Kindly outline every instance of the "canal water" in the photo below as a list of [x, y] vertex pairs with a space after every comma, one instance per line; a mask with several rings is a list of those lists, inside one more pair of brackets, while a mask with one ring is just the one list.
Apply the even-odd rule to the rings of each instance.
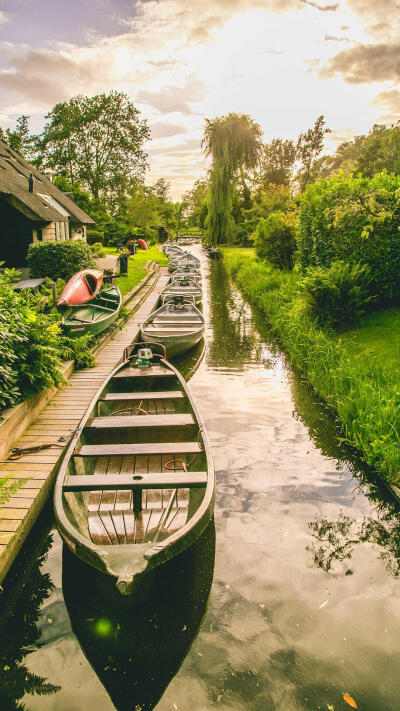
[[203, 264], [207, 326], [207, 349], [202, 359], [200, 349], [178, 365], [190, 378], [191, 390], [205, 421], [213, 448], [217, 475], [215, 520], [191, 549], [145, 578], [132, 599], [121, 598], [107, 582], [63, 550], [49, 507], [38, 523], [31, 541], [5, 583], [0, 603], [0, 711], [94, 711], [206, 711], [213, 708], [223, 711], [340, 711], [357, 707], [362, 711], [397, 711], [400, 707], [399, 651], [400, 647], [400, 513], [385, 489], [360, 467], [355, 457], [340, 443], [333, 419], [287, 362], [262, 319], [251, 311], [227, 277], [222, 263]]

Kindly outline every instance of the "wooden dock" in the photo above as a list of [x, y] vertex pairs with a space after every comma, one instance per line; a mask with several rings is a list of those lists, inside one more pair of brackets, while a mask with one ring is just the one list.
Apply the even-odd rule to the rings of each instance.
[[[65, 438], [65, 447], [95, 394], [107, 375], [121, 359], [124, 349], [138, 339], [142, 322], [155, 309], [161, 292], [168, 282], [169, 276], [166, 267], [155, 272], [146, 285], [145, 289], [138, 292], [128, 306], [134, 311], [121, 330], [116, 332], [110, 340], [105, 342], [96, 355], [96, 365], [91, 369], [76, 372], [69, 378], [69, 384], [59, 391], [48, 405], [17, 441], [14, 445], [21, 448], [48, 443], [62, 443], [59, 438]], [[28, 454], [13, 462], [5, 460], [0, 461], [0, 478], [10, 476], [12, 481], [19, 479], [28, 479], [0, 510], [0, 584], [5, 577], [47, 500], [52, 489], [58, 466], [64, 452], [64, 448], [55, 447], [32, 454]]]

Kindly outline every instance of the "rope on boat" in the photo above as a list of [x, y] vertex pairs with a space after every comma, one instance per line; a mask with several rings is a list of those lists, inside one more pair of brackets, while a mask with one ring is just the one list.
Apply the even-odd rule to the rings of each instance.
[[27, 454], [38, 453], [36, 452], [54, 447], [61, 448], [63, 449], [72, 439], [74, 435], [78, 432], [80, 428], [78, 427], [68, 436], [61, 436], [57, 441], [61, 443], [44, 443], [39, 445], [35, 445], [28, 447], [23, 448], [15, 447], [11, 449], [11, 453], [8, 455], [7, 460], [12, 461], [18, 460]]

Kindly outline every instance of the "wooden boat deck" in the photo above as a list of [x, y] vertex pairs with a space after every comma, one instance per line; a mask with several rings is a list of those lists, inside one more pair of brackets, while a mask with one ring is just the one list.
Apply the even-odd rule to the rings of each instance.
[[[168, 282], [169, 276], [167, 268], [162, 268], [150, 278], [143, 290], [138, 293], [131, 305], [136, 309], [121, 331], [117, 332], [111, 340], [101, 348], [97, 355], [94, 368], [74, 373], [71, 377], [68, 385], [58, 392], [41, 414], [16, 442], [15, 446], [23, 448], [44, 443], [66, 444], [85, 413], [96, 392], [108, 374], [121, 359], [123, 349], [139, 337], [141, 324], [154, 309], [158, 301], [161, 292]], [[58, 464], [64, 450], [57, 447], [26, 455], [16, 461], [0, 460], [0, 478], [10, 476], [11, 482], [22, 479], [28, 480], [23, 485], [1, 509], [0, 514], [0, 584], [4, 578], [47, 500], [51, 490]], [[170, 405], [166, 399], [168, 412], [171, 412]], [[119, 398], [123, 392], [113, 395]], [[158, 410], [153, 397], [154, 409]], [[172, 392], [168, 399], [172, 401]], [[59, 438], [65, 438], [62, 443]]]

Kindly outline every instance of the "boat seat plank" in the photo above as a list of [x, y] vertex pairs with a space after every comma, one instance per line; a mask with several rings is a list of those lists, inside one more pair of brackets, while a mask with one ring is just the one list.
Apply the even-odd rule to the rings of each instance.
[[115, 503], [115, 493], [122, 490], [174, 488], [197, 488], [206, 486], [207, 482], [207, 473], [202, 471], [186, 472], [180, 471], [165, 473], [153, 473], [143, 474], [141, 479], [136, 479], [131, 475], [72, 475], [66, 478], [64, 482], [64, 492], [79, 491], [89, 491], [94, 492], [99, 491], [103, 492], [102, 498], [98, 510], [103, 511], [109, 511], [114, 509]]
[[166, 368], [159, 365], [155, 365], [148, 368], [129, 368], [123, 369], [115, 374], [111, 380], [112, 380], [141, 377], [176, 377], [174, 372]]
[[201, 446], [197, 440], [192, 442], [152, 443], [130, 444], [116, 444], [94, 445], [82, 445], [75, 450], [74, 456], [93, 456], [102, 457], [116, 455], [139, 455], [162, 454], [172, 454], [176, 453], [185, 454], [197, 454], [203, 451]]
[[154, 392], [118, 393], [108, 393], [101, 398], [100, 398], [99, 402], [110, 402], [124, 400], [142, 400], [145, 398], [155, 400], [163, 399], [167, 397], [172, 400], [175, 399], [180, 399], [185, 397], [184, 393], [180, 391], [156, 391]]
[[104, 416], [95, 417], [89, 420], [86, 424], [85, 429], [107, 429], [116, 428], [121, 429], [141, 427], [153, 427], [157, 426], [162, 427], [181, 427], [195, 424], [195, 419], [191, 413], [155, 415], [156, 408], [149, 400], [147, 407], [143, 404], [143, 409], [147, 409], [152, 416], [148, 418], [146, 415]]
[[177, 326], [172, 327], [160, 326], [146, 326], [145, 331], [146, 332], [150, 333], [154, 332], [162, 334], [175, 333], [177, 334], [182, 333], [190, 332], [202, 326], [200, 321], [191, 328], [184, 326], [180, 328]]

